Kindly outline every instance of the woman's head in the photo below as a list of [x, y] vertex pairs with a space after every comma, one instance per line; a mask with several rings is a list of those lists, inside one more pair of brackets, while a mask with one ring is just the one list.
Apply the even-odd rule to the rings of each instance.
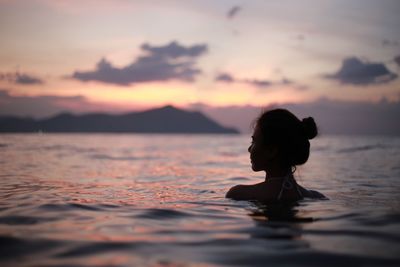
[[309, 139], [314, 138], [317, 134], [317, 127], [312, 117], [306, 118], [301, 121], [293, 114], [287, 110], [283, 109], [276, 109], [263, 112], [256, 122], [254, 129], [253, 142], [249, 149], [250, 155], [252, 162], [252, 167], [254, 171], [267, 170], [273, 165], [274, 168], [278, 167], [286, 170], [294, 166], [304, 164], [308, 159], [310, 146]]

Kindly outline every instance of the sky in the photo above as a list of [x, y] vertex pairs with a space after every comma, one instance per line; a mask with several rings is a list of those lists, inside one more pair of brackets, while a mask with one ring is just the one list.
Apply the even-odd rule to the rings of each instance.
[[184, 108], [199, 108], [213, 114], [210, 110], [258, 108], [278, 103], [306, 104], [326, 100], [337, 102], [374, 104], [383, 102], [391, 104], [400, 102], [400, 2], [396, 0], [294, 0], [266, 1], [204, 0], [134, 1], [118, 0], [112, 1], [100, 0], [94, 1], [39, 0], [23, 1], [0, 0], [0, 114], [45, 117], [64, 111], [79, 113], [103, 111], [115, 113], [146, 109], [170, 104]]

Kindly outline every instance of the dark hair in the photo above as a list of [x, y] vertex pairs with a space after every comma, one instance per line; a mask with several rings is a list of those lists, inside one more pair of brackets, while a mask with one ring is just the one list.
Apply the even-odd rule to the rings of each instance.
[[275, 110], [264, 111], [256, 121], [256, 126], [261, 132], [263, 138], [263, 142], [266, 146], [272, 144], [277, 146], [282, 160], [283, 167], [291, 167], [303, 164], [309, 159], [310, 145], [309, 140], [314, 138], [318, 133], [316, 125], [312, 117], [304, 118], [301, 122], [296, 116], [286, 109], [273, 109]]

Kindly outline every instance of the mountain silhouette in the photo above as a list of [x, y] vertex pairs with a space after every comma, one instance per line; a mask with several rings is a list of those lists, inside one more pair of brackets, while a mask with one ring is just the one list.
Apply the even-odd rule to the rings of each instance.
[[79, 132], [92, 133], [96, 132], [111, 133], [233, 133], [231, 134], [239, 133], [236, 129], [224, 127], [199, 112], [194, 112], [182, 110], [169, 105], [164, 107], [145, 111], [116, 115], [98, 113], [94, 113], [82, 115], [75, 115], [68, 113], [64, 113], [45, 119], [39, 119], [4, 116], [0, 117], [0, 132], [62, 132], [66, 133], [71, 132]]

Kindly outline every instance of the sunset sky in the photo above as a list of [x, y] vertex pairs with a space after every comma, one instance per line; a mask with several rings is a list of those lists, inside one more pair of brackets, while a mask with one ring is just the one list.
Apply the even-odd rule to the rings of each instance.
[[302, 103], [315, 101], [322, 98], [337, 101], [378, 102], [384, 98], [389, 102], [400, 102], [400, 2], [396, 0], [372, 1], [368, 0], [248, 1], [174, 1], [117, 1], [95, 0], [81, 1], [49, 0], [14, 1], [0, 0], [0, 29], [1, 33], [0, 68], [0, 114], [47, 116], [65, 110], [79, 113], [94, 111], [119, 112], [149, 108], [170, 104], [185, 107], [204, 105], [212, 107], [243, 106], [263, 106], [273, 103]]

